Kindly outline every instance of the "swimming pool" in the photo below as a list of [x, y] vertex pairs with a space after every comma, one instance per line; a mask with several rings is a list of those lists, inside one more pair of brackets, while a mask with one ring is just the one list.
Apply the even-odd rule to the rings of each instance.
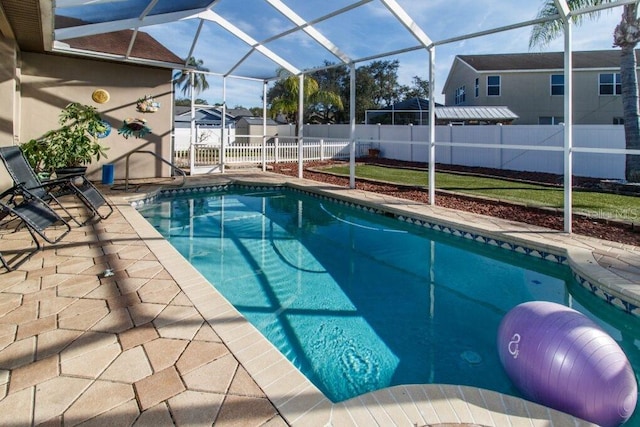
[[256, 191], [252, 189], [223, 193], [201, 194], [192, 198], [177, 197], [142, 209], [142, 213], [197, 269], [334, 402], [393, 384], [426, 383], [466, 384], [517, 395], [499, 365], [495, 348], [495, 332], [502, 316], [515, 304], [535, 298], [564, 303], [608, 322], [606, 329], [622, 345], [637, 371], [638, 350], [634, 342], [639, 335], [636, 320], [595, 299], [571, 280], [568, 267], [441, 233], [289, 190]]

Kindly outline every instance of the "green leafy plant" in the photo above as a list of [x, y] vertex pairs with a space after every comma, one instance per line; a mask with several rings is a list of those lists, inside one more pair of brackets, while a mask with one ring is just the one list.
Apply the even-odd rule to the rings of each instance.
[[52, 172], [59, 168], [81, 166], [90, 164], [94, 159], [98, 160], [102, 157], [107, 157], [105, 152], [109, 149], [98, 142], [98, 135], [106, 131], [106, 126], [97, 111], [94, 107], [77, 103], [70, 103], [60, 113], [58, 122], [61, 127], [46, 133], [41, 138], [33, 139], [22, 145], [22, 149], [31, 166], [38, 171]]

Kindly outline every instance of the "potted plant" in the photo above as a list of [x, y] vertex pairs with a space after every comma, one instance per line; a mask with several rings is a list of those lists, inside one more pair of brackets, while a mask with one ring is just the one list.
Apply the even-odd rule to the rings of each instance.
[[370, 148], [369, 147], [368, 152], [369, 157], [376, 158], [380, 156], [381, 150], [377, 148]]
[[[109, 149], [98, 142], [98, 136], [106, 131], [107, 127], [94, 107], [77, 103], [70, 103], [61, 111], [58, 121], [61, 127], [46, 133], [38, 139], [33, 139], [22, 145], [22, 149], [27, 159], [37, 172], [51, 173], [55, 171], [57, 176], [84, 173], [86, 166], [94, 160], [99, 160], [102, 156], [106, 157], [105, 151]], [[68, 168], [74, 168], [70, 172]]]

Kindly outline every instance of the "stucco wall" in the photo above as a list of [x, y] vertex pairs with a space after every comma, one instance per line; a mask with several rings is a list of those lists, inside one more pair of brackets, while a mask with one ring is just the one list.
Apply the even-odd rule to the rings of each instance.
[[[16, 45], [13, 41], [0, 36], [0, 104], [3, 108], [0, 108], [0, 146], [12, 145], [17, 136], [14, 136], [14, 126], [17, 132], [17, 125], [14, 119], [14, 113], [17, 109], [18, 95], [16, 91], [17, 87], [16, 71], [17, 57]], [[4, 168], [0, 166], [0, 189], [4, 190], [12, 185], [12, 181]]]
[[[153, 151], [167, 160], [171, 160], [170, 139], [172, 120], [171, 70], [144, 67], [36, 53], [23, 53], [21, 60], [21, 76], [20, 141], [24, 142], [42, 135], [49, 130], [58, 127], [58, 114], [69, 102], [76, 102], [94, 106], [112, 126], [111, 134], [100, 141], [109, 148], [107, 158], [90, 164], [87, 175], [94, 180], [100, 179], [102, 163], [115, 163], [115, 178], [120, 179], [125, 177], [125, 158], [127, 154], [138, 149]], [[129, 176], [135, 178], [170, 176], [170, 168], [148, 154], [135, 154], [130, 157]], [[117, 133], [125, 118], [144, 118], [153, 132], [139, 139], [131, 137], [127, 139]], [[146, 95], [151, 95], [162, 105], [156, 113], [141, 113], [136, 110], [136, 101]], [[101, 104], [92, 101], [92, 93], [99, 88], [107, 90], [111, 96], [108, 102]]]

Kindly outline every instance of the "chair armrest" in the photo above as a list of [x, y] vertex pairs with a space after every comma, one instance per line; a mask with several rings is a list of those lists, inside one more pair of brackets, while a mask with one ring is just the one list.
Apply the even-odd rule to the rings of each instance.
[[3, 199], [8, 196], [14, 197], [17, 193], [18, 195], [20, 191], [18, 186], [14, 186], [0, 193], [0, 199]]
[[15, 200], [16, 196], [20, 196], [24, 199], [25, 198], [36, 197], [31, 193], [21, 184], [18, 184], [0, 193], [0, 201], [5, 205], [15, 205], [17, 204]]
[[71, 179], [76, 177], [74, 175], [73, 177], [69, 177], [54, 179], [43, 182], [42, 181], [40, 186], [30, 187], [31, 188], [45, 188], [55, 186], [69, 185], [71, 183]]

